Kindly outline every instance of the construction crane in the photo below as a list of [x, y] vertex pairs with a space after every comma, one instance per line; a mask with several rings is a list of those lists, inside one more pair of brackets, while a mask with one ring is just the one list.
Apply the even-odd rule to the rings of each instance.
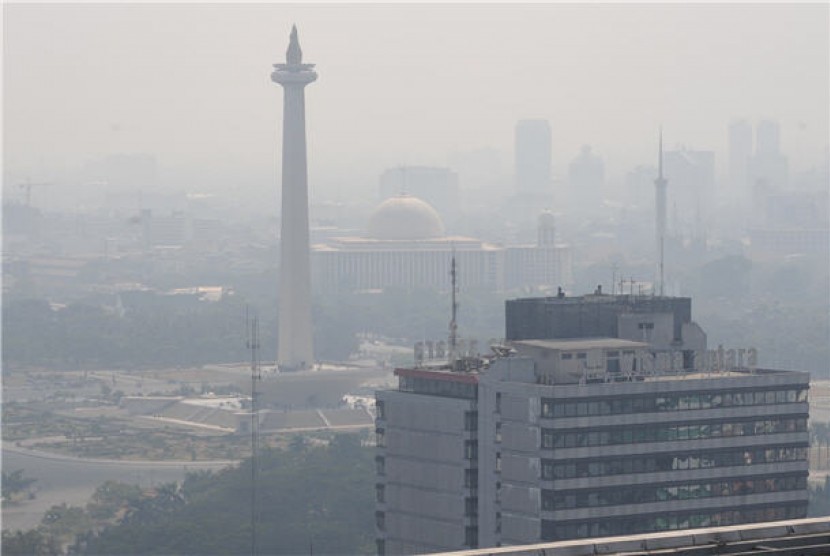
[[26, 206], [29, 207], [31, 206], [31, 191], [33, 187], [51, 186], [53, 184], [50, 182], [32, 182], [28, 179], [24, 182], [19, 184], [18, 187], [25, 190], [26, 200]]

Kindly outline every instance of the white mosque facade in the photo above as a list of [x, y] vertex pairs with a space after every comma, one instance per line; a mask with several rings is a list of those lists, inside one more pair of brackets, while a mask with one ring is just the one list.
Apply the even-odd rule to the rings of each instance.
[[529, 288], [555, 291], [558, 286], [567, 287], [571, 282], [571, 263], [569, 246], [555, 244], [554, 215], [546, 212], [539, 217], [537, 243], [532, 245], [504, 246], [484, 242], [475, 238], [446, 235], [440, 216], [429, 204], [415, 197], [404, 194], [390, 198], [381, 203], [371, 216], [366, 237], [336, 237], [312, 246], [312, 268], [314, 289], [321, 293], [331, 293], [392, 288], [449, 288], [451, 259], [454, 251], [458, 270], [458, 280], [460, 288], [504, 291]]

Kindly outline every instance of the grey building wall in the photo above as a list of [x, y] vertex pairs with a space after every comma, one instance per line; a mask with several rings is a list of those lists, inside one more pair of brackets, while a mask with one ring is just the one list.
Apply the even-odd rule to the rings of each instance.
[[379, 442], [377, 458], [382, 458], [382, 473], [378, 473], [378, 484], [382, 494], [377, 502], [378, 521], [377, 536], [387, 554], [413, 554], [467, 548], [467, 528], [475, 525], [474, 515], [469, 515], [466, 499], [471, 497], [469, 487], [465, 486], [465, 471], [475, 468], [475, 461], [467, 451], [468, 443], [475, 441], [475, 431], [468, 430], [466, 413], [475, 410], [475, 400], [435, 396], [395, 391], [377, 392], [377, 400], [382, 407], [378, 414], [377, 429], [382, 432], [383, 440]]

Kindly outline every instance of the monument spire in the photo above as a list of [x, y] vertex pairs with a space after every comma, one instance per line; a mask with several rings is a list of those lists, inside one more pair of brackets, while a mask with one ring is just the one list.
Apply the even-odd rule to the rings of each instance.
[[284, 87], [283, 141], [282, 148], [282, 191], [279, 290], [279, 332], [277, 366], [285, 370], [309, 368], [314, 362], [312, 339], [311, 304], [311, 286], [306, 141], [304, 87], [317, 79], [317, 73], [313, 70], [314, 64], [303, 64], [296, 26], [291, 31], [285, 64], [274, 64], [274, 70], [271, 75], [272, 81]]
[[298, 35], [296, 25], [293, 25], [290, 37], [289, 46], [286, 53], [286, 62], [290, 65], [302, 64], [302, 51], [299, 44]]

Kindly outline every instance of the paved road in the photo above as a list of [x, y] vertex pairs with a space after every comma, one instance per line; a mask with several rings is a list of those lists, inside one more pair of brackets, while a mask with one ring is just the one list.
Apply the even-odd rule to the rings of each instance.
[[85, 505], [97, 486], [108, 479], [148, 487], [167, 482], [182, 480], [186, 472], [207, 469], [220, 469], [235, 462], [226, 461], [204, 462], [146, 462], [84, 459], [19, 448], [3, 444], [2, 453], [2, 467], [6, 472], [24, 468], [24, 476], [38, 479], [35, 485], [39, 490], [36, 499], [11, 506], [4, 506], [2, 512], [2, 529], [27, 529], [37, 526], [46, 510], [53, 505], [64, 503], [81, 506]]

